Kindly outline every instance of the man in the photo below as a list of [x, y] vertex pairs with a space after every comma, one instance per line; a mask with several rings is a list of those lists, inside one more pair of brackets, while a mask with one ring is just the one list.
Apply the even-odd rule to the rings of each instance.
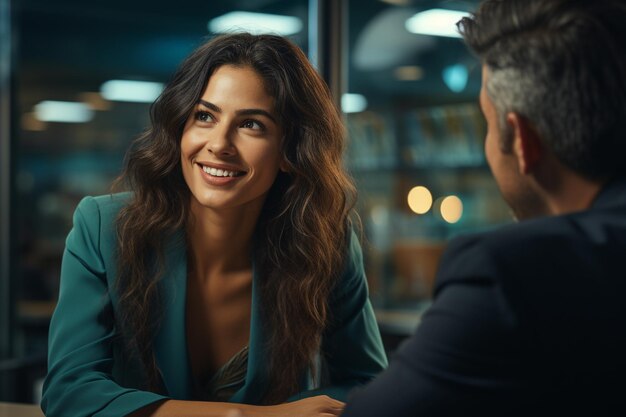
[[458, 23], [466, 42], [483, 62], [483, 85], [479, 101], [488, 125], [485, 147], [487, 160], [503, 196], [520, 222], [491, 232], [458, 238], [450, 243], [439, 267], [433, 304], [413, 336], [398, 349], [388, 370], [350, 398], [342, 417], [457, 416], [626, 415], [626, 182], [624, 174], [626, 159], [626, 0], [485, 0], [475, 15]]

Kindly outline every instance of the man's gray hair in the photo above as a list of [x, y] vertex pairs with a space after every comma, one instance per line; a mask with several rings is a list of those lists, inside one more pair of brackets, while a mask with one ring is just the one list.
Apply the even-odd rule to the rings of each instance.
[[626, 5], [623, 0], [486, 0], [474, 15], [459, 22], [459, 29], [468, 45], [480, 58], [488, 71], [486, 90], [497, 111], [503, 139], [502, 148], [510, 151], [511, 133], [506, 122], [507, 113], [514, 112], [527, 119], [535, 129], [544, 143], [563, 164], [589, 178], [600, 178], [612, 176], [622, 169], [622, 159], [626, 152], [626, 136], [622, 133], [626, 116]]

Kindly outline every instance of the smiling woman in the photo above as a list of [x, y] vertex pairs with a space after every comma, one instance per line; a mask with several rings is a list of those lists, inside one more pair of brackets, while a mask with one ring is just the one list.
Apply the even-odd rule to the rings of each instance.
[[187, 58], [151, 109], [151, 127], [135, 141], [127, 156], [126, 167], [117, 184], [128, 192], [84, 199], [77, 208], [64, 255], [59, 302], [50, 327], [49, 370], [45, 383], [42, 406], [47, 416], [133, 415], [137, 416], [220, 415], [235, 409], [247, 416], [300, 416], [339, 415], [348, 390], [372, 379], [387, 363], [368, 295], [360, 247], [350, 221], [355, 196], [354, 187], [341, 165], [345, 131], [327, 88], [299, 48], [280, 36], [240, 34], [223, 35], [205, 43]]

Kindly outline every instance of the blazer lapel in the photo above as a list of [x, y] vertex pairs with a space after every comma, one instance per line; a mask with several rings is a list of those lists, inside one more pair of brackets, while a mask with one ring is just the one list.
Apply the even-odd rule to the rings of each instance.
[[179, 232], [169, 240], [165, 246], [165, 271], [160, 285], [163, 313], [155, 342], [155, 355], [167, 393], [174, 398], [183, 400], [191, 398], [190, 381], [190, 374], [186, 336], [186, 322], [185, 315], [187, 276], [187, 265], [186, 246], [183, 232]]
[[245, 383], [230, 399], [231, 402], [241, 403], [244, 402], [254, 404], [259, 404], [264, 393], [263, 388], [266, 387], [266, 379], [267, 371], [265, 367], [268, 357], [265, 352], [265, 338], [260, 308], [259, 279], [257, 275], [254, 261], [253, 259], [252, 266], [253, 271], [251, 317], [248, 356], [248, 364]]

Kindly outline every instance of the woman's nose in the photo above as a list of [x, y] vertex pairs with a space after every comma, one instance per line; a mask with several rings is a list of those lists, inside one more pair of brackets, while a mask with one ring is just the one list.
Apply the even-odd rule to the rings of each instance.
[[232, 139], [232, 133], [228, 127], [224, 126], [213, 130], [212, 135], [208, 138], [207, 145], [207, 150], [211, 153], [215, 155], [222, 156], [230, 156], [235, 154], [236, 152]]

